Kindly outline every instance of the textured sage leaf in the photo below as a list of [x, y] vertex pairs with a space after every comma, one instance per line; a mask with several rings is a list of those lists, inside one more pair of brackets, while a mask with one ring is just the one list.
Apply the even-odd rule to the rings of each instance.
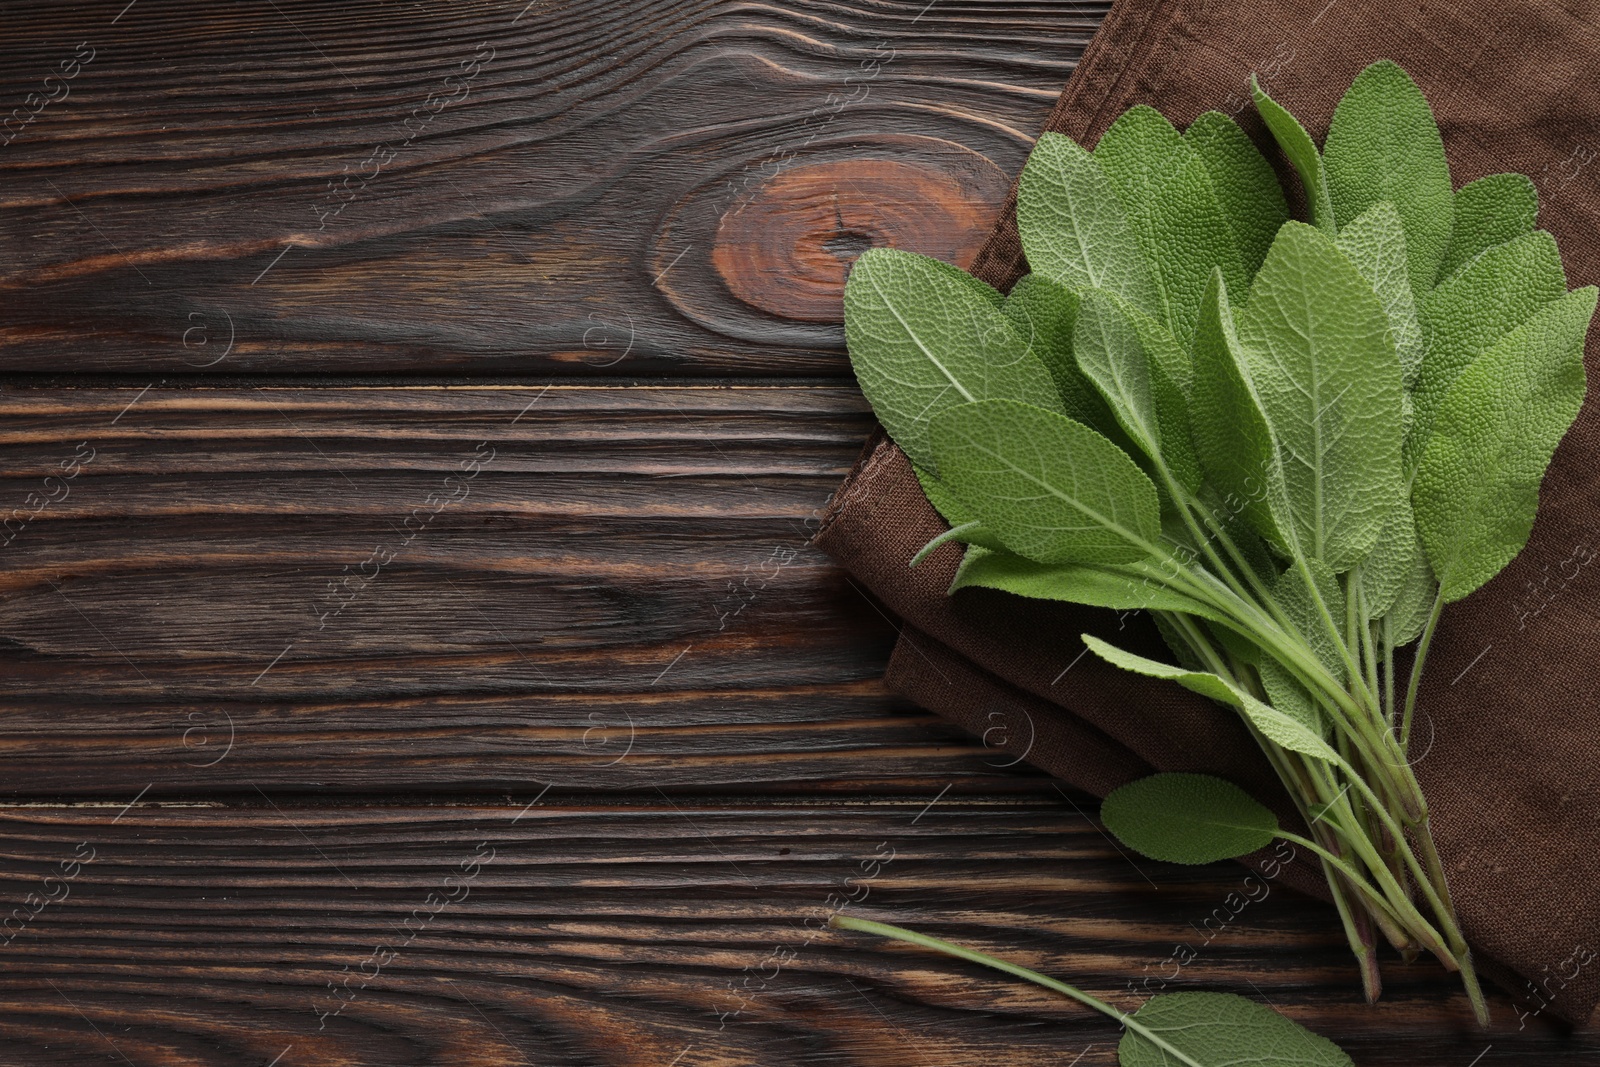
[[1216, 488], [1227, 513], [1241, 515], [1263, 538], [1286, 553], [1288, 549], [1286, 502], [1282, 473], [1273, 434], [1251, 377], [1248, 361], [1237, 338], [1227, 290], [1219, 272], [1215, 274], [1207, 291], [1193, 346], [1194, 402], [1189, 410], [1194, 444], [1201, 467]]
[[1164, 327], [1113, 295], [1101, 290], [1086, 290], [1082, 298], [1072, 346], [1081, 373], [1099, 393], [1127, 437], [1145, 457], [1165, 464], [1179, 482], [1194, 492], [1202, 480], [1192, 441], [1180, 375], [1192, 375], [1188, 359]]
[[928, 501], [946, 522], [950, 527], [957, 527], [976, 521], [976, 515], [969, 511], [937, 477], [913, 463], [913, 470]]
[[1104, 432], [1104, 424], [1111, 422], [1110, 413], [1092, 385], [1084, 378], [1073, 357], [1072, 336], [1078, 313], [1079, 295], [1038, 274], [1029, 274], [1018, 280], [1004, 300], [1003, 312], [1013, 327], [1045, 365], [1054, 381], [1066, 415]]
[[1041, 564], [1011, 553], [976, 547], [968, 549], [948, 592], [971, 587], [991, 588], [1034, 599], [1055, 600], [1121, 610], [1149, 609], [1176, 611], [1207, 618], [1217, 617], [1208, 606], [1166, 588], [1153, 578], [1151, 570], [1134, 565]]
[[[1350, 1057], [1333, 1043], [1267, 1007], [1233, 994], [1196, 991], [1155, 995], [1132, 1016], [1182, 1054], [1205, 1067], [1353, 1067]], [[1118, 1052], [1120, 1067], [1180, 1067], [1178, 1059], [1142, 1034], [1129, 1028], [1120, 1041]]]
[[1292, 115], [1266, 93], [1252, 74], [1251, 82], [1254, 103], [1265, 124], [1300, 178], [1313, 224], [1331, 234], [1336, 230], [1334, 207], [1331, 200], [1323, 159], [1310, 135]]
[[1389, 611], [1412, 571], [1415, 557], [1422, 548], [1409, 498], [1401, 497], [1395, 503], [1381, 530], [1373, 551], [1359, 566], [1358, 573], [1365, 614], [1368, 619], [1380, 618]]
[[1257, 666], [1258, 675], [1269, 703], [1280, 712], [1298, 722], [1307, 729], [1322, 737], [1327, 737], [1331, 730], [1331, 724], [1312, 699], [1309, 692], [1293, 673], [1271, 656], [1263, 656]]
[[1460, 373], [1487, 349], [1542, 308], [1561, 298], [1566, 293], [1566, 278], [1554, 237], [1540, 230], [1489, 249], [1435, 289], [1421, 305], [1420, 317], [1427, 343], [1425, 356], [1413, 391], [1414, 415], [1406, 452], [1408, 470], [1413, 468], [1427, 442], [1438, 408]]
[[1335, 109], [1323, 151], [1325, 173], [1338, 227], [1342, 228], [1381, 201], [1392, 201], [1404, 223], [1409, 270], [1413, 291], [1423, 295], [1434, 287], [1451, 240], [1454, 196], [1442, 138], [1425, 97], [1406, 72], [1392, 61], [1380, 60], [1360, 72]]
[[1401, 375], [1383, 307], [1365, 279], [1323, 232], [1291, 221], [1283, 226], [1254, 282], [1249, 304], [1237, 314], [1237, 335], [1249, 362], [1250, 376], [1279, 449], [1293, 537], [1303, 553], [1343, 572], [1369, 552], [1393, 500], [1401, 494]]
[[1342, 637], [1336, 637], [1329, 629], [1318, 601], [1318, 596], [1341, 635], [1346, 622], [1347, 603], [1344, 592], [1333, 572], [1319, 560], [1307, 560], [1307, 568], [1315, 584], [1316, 595], [1298, 567], [1291, 567], [1280, 576], [1274, 590], [1274, 596], [1284, 612], [1325, 667], [1337, 678], [1343, 678], [1346, 669], [1342, 653]]
[[1396, 647], [1401, 647], [1419, 638], [1433, 609], [1439, 587], [1425, 553], [1418, 552], [1399, 592], [1384, 619], [1385, 624], [1389, 627], [1389, 640]]
[[1408, 387], [1415, 380], [1423, 358], [1424, 341], [1408, 273], [1404, 228], [1397, 210], [1390, 201], [1381, 201], [1356, 219], [1341, 228], [1336, 243], [1367, 280], [1382, 301], [1389, 322], [1391, 339], [1401, 366], [1403, 382]]
[[[1338, 758], [1328, 746], [1318, 731], [1292, 716], [1267, 705], [1214, 673], [1190, 670], [1154, 661], [1118, 648], [1091, 635], [1082, 635], [1087, 648], [1116, 666], [1151, 677], [1171, 680], [1194, 692], [1238, 709], [1266, 737], [1282, 748], [1333, 762]], [[1141, 848], [1148, 855], [1155, 855]]]
[[934, 414], [959, 403], [995, 398], [1010, 398], [1060, 410], [1051, 375], [997, 308], [951, 272], [955, 269], [929, 257], [887, 248], [873, 248], [857, 258], [846, 285], [844, 300], [846, 338], [855, 374], [878, 419], [914, 463], [938, 473], [928, 440], [928, 423]]
[[1278, 229], [1289, 217], [1286, 201], [1275, 172], [1248, 136], [1231, 117], [1217, 111], [1208, 111], [1199, 116], [1185, 131], [1184, 136], [1204, 165], [1238, 244], [1244, 269], [1248, 278], [1258, 270]]
[[1418, 528], [1446, 602], [1458, 600], [1480, 587], [1521, 551], [1531, 530], [1537, 508], [1539, 485], [1556, 447], [1575, 418], [1585, 394], [1584, 341], [1595, 308], [1596, 289], [1588, 287], [1568, 294], [1510, 333], [1461, 373], [1441, 404], [1415, 478], [1412, 494]]
[[1149, 615], [1161, 636], [1179, 664], [1190, 670], [1201, 671], [1205, 667], [1187, 643], [1181, 631], [1175, 622], [1176, 616], [1160, 611], [1153, 611]]
[[1537, 189], [1531, 179], [1517, 172], [1485, 176], [1455, 191], [1451, 242], [1441, 269], [1441, 278], [1449, 276], [1483, 251], [1532, 231], [1536, 224], [1538, 205]]
[[1160, 303], [1157, 319], [1183, 344], [1187, 344], [1197, 318], [1201, 296], [1213, 270], [1219, 268], [1230, 283], [1242, 290], [1248, 282], [1240, 247], [1202, 159], [1182, 136], [1157, 110], [1140, 104], [1123, 113], [1101, 137], [1093, 154], [1121, 198], [1136, 239], [1152, 269]]
[[1040, 136], [1020, 175], [1017, 197], [1017, 218], [1020, 238], [1030, 269], [1073, 291], [1096, 287], [1111, 291], [1150, 314], [1161, 314], [1161, 303], [1154, 277], [1129, 221], [1120, 197], [1096, 160], [1071, 138], [1047, 131]]
[[1280, 748], [1335, 764], [1340, 763], [1340, 757], [1323, 738], [1321, 721], [1308, 722], [1295, 713], [1294, 709], [1284, 710], [1269, 705], [1246, 693], [1240, 693], [1240, 710], [1263, 736]]
[[1278, 821], [1271, 811], [1230, 782], [1213, 776], [1187, 773], [1158, 773], [1121, 786], [1104, 799], [1101, 810], [1101, 822], [1124, 844], [1145, 856], [1166, 862], [1194, 865], [1236, 858], [1270, 845], [1278, 830]]
[[1160, 535], [1159, 505], [1154, 486], [1128, 455], [1095, 431], [1056, 413], [1012, 400], [992, 400], [954, 406], [932, 419], [931, 436], [940, 479], [1013, 552], [1042, 563], [1130, 563], [1152, 555]]

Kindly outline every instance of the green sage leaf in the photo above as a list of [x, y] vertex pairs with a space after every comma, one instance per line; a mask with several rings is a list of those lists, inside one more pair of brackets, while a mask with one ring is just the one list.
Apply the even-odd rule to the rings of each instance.
[[1367, 280], [1382, 301], [1389, 322], [1391, 339], [1401, 366], [1403, 383], [1408, 387], [1416, 379], [1424, 354], [1424, 340], [1409, 278], [1404, 229], [1400, 216], [1391, 201], [1381, 201], [1356, 219], [1341, 228], [1336, 244]]
[[[1353, 1067], [1352, 1060], [1338, 1046], [1266, 1006], [1233, 994], [1196, 991], [1156, 995], [1144, 1004], [1132, 1017], [1182, 1054], [1205, 1067]], [[1121, 1067], [1179, 1067], [1174, 1056], [1137, 1031], [1128, 1029], [1117, 1048]]]
[[1380, 532], [1372, 553], [1359, 565], [1358, 576], [1367, 619], [1377, 619], [1387, 614], [1406, 583], [1414, 567], [1415, 557], [1423, 551], [1417, 531], [1413, 509], [1408, 498], [1403, 497], [1396, 502]]
[[1020, 240], [1030, 268], [1070, 290], [1097, 288], [1109, 290], [1150, 314], [1160, 315], [1162, 305], [1152, 273], [1115, 189], [1097, 161], [1071, 138], [1047, 131], [1039, 137], [1020, 175], [1017, 197], [1017, 216]]
[[1306, 560], [1306, 568], [1315, 582], [1315, 592], [1297, 566], [1292, 566], [1280, 576], [1274, 589], [1274, 596], [1284, 613], [1299, 631], [1305, 644], [1314, 651], [1321, 663], [1337, 678], [1343, 678], [1346, 671], [1342, 638], [1331, 631], [1322, 610], [1324, 605], [1334, 625], [1342, 629], [1345, 625], [1347, 606], [1345, 594], [1333, 572], [1318, 559]]
[[1389, 629], [1389, 639], [1394, 647], [1399, 648], [1419, 638], [1432, 612], [1439, 587], [1425, 552], [1418, 552], [1399, 592], [1384, 619], [1384, 623]]
[[1330, 234], [1336, 232], [1335, 216], [1322, 156], [1308, 132], [1291, 114], [1262, 90], [1253, 74], [1251, 80], [1253, 97], [1258, 113], [1300, 178], [1312, 223]]
[[1275, 439], [1250, 374], [1249, 363], [1236, 334], [1226, 286], [1219, 272], [1214, 274], [1205, 298], [1193, 345], [1195, 402], [1190, 409], [1193, 440], [1199, 463], [1219, 493], [1227, 513], [1241, 515], [1265, 540], [1288, 553], [1287, 502]]
[[1423, 93], [1400, 66], [1384, 59], [1369, 66], [1358, 75], [1335, 109], [1323, 152], [1327, 182], [1338, 225], [1340, 229], [1383, 200], [1393, 202], [1404, 225], [1410, 277], [1414, 293], [1425, 294], [1435, 285], [1451, 240], [1454, 195], [1440, 131]]
[[1441, 278], [1447, 277], [1488, 249], [1532, 231], [1536, 224], [1538, 205], [1537, 189], [1531, 179], [1517, 172], [1486, 176], [1464, 186], [1455, 192], [1451, 243], [1441, 268]]
[[1002, 313], [1045, 365], [1053, 378], [1066, 415], [1102, 431], [1114, 422], [1104, 402], [1079, 369], [1073, 355], [1072, 339], [1079, 308], [1079, 295], [1038, 274], [1030, 274], [1019, 279], [1005, 299]]
[[1420, 318], [1427, 341], [1426, 351], [1413, 393], [1415, 409], [1407, 447], [1407, 467], [1412, 470], [1425, 447], [1440, 405], [1461, 372], [1505, 335], [1566, 293], [1566, 278], [1554, 237], [1540, 230], [1489, 249], [1435, 289], [1421, 305]]
[[1283, 226], [1254, 282], [1250, 302], [1237, 316], [1237, 336], [1250, 363], [1250, 375], [1279, 449], [1293, 538], [1305, 556], [1322, 560], [1339, 573], [1369, 553], [1393, 500], [1401, 495], [1401, 372], [1389, 335], [1388, 318], [1369, 284], [1327, 236], [1303, 223], [1289, 222]]
[[991, 400], [951, 407], [935, 417], [930, 430], [940, 478], [1010, 551], [1042, 563], [1130, 563], [1152, 555], [1160, 535], [1159, 503], [1153, 484], [1126, 453], [1090, 428], [1051, 411], [1010, 400]]
[[1060, 410], [1052, 380], [1045, 368], [996, 307], [951, 273], [955, 269], [929, 257], [887, 248], [873, 248], [857, 258], [845, 288], [845, 331], [852, 364], [862, 389], [881, 423], [913, 462], [938, 474], [928, 439], [928, 423], [936, 413], [963, 402], [1006, 397]]
[[1256, 666], [1259, 679], [1270, 704], [1279, 711], [1321, 737], [1328, 737], [1332, 725], [1313, 700], [1309, 692], [1293, 673], [1272, 657], [1264, 655]]
[[1093, 154], [1121, 198], [1136, 239], [1152, 269], [1160, 301], [1160, 313], [1155, 317], [1184, 345], [1191, 336], [1204, 289], [1213, 270], [1220, 269], [1228, 281], [1242, 290], [1249, 283], [1239, 245], [1205, 165], [1196, 151], [1158, 111], [1141, 104], [1123, 113], [1101, 137]]
[[1150, 609], [1181, 612], [1206, 618], [1218, 618], [1215, 612], [1204, 604], [1167, 588], [1159, 582], [1153, 568], [1136, 565], [1041, 564], [1011, 553], [974, 546], [967, 551], [948, 592], [971, 587], [991, 588], [1034, 599], [1055, 600], [1120, 610]]
[[1101, 821], [1122, 843], [1148, 857], [1166, 862], [1194, 865], [1241, 857], [1271, 844], [1279, 828], [1272, 812], [1232, 783], [1209, 775], [1182, 773], [1158, 773], [1121, 786], [1105, 798], [1101, 810]]
[[[1286, 201], [1277, 177], [1270, 164], [1247, 135], [1232, 118], [1218, 111], [1209, 111], [1200, 115], [1184, 132], [1184, 139], [1193, 147], [1206, 169], [1238, 244], [1246, 277], [1252, 277], [1259, 268], [1279, 228], [1289, 217]], [[1240, 286], [1237, 291], [1246, 293], [1247, 287]]]
[[1596, 304], [1594, 286], [1574, 291], [1538, 312], [1460, 374], [1441, 404], [1412, 488], [1419, 531], [1446, 603], [1461, 599], [1488, 581], [1521, 551], [1530, 533], [1537, 508], [1539, 486], [1556, 447], [1575, 418], [1585, 395], [1584, 341]]

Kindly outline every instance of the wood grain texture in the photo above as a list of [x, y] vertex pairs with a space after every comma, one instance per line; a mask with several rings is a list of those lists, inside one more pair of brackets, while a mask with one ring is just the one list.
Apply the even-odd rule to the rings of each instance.
[[[55, 874], [50, 903], [0, 947], [0, 1064], [268, 1064], [439, 1064], [513, 1065], [934, 1064], [980, 1062], [1113, 1066], [1116, 1025], [1055, 995], [976, 967], [862, 935], [820, 930], [832, 910], [906, 924], [1071, 979], [1130, 1010], [1142, 1001], [1137, 984], [1232, 990], [1261, 999], [1342, 1042], [1364, 1067], [1483, 1063], [1592, 1064], [1596, 1034], [1565, 1035], [1538, 1018], [1519, 1031], [1510, 1003], [1496, 996], [1494, 1031], [1472, 1032], [1462, 1003], [1434, 968], [1387, 962], [1389, 993], [1376, 1009], [1360, 1005], [1347, 948], [1322, 908], [1270, 886], [1225, 923], [1210, 918], [1243, 883], [1236, 868], [1134, 867], [1060, 797], [874, 798], [779, 805], [645, 797], [586, 804], [555, 789], [534, 804], [342, 808], [273, 802], [227, 808], [11, 808], [0, 814], [0, 848], [8, 858], [0, 899], [21, 902]], [[1168, 959], [1180, 943], [1196, 953], [1175, 975]], [[60, 860], [76, 855], [75, 877], [62, 881]]]
[[[839, 241], [894, 237], [948, 253], [953, 235], [865, 226], [863, 215], [917, 211], [930, 190], [966, 225], [955, 247], [971, 254], [1104, 6], [1017, 2], [652, 0], [635, 2], [287, 3], [222, 7], [199, 0], [116, 2], [10, 10], [0, 57], [0, 100], [24, 106], [1, 152], [0, 370], [82, 369], [183, 374], [202, 368], [257, 372], [463, 371], [472, 373], [845, 374], [836, 314], [784, 319], [732, 296], [708, 266], [722, 217], [739, 204], [785, 199], [784, 176], [802, 174], [840, 204]], [[801, 269], [811, 245], [772, 244], [777, 263]], [[926, 181], [911, 188], [883, 168], [914, 168]]]
[[554, 384], [536, 387], [281, 389], [268, 388], [11, 390], [0, 398], [0, 500], [10, 505], [0, 575], [0, 662], [9, 680], [0, 702], [0, 750], [10, 793], [124, 793], [155, 783], [160, 793], [253, 784], [317, 790], [398, 787], [504, 789], [532, 780], [603, 786], [909, 778], [990, 771], [960, 734], [884, 691], [881, 678], [895, 629], [857, 587], [807, 543], [818, 512], [855, 457], [870, 414], [853, 389], [791, 386], [603, 387]]

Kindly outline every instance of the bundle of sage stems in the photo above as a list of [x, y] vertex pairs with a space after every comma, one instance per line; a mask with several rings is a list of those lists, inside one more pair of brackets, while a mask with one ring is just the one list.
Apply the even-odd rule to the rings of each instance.
[[968, 546], [953, 584], [1150, 614], [1177, 663], [1162, 663], [1083, 635], [1087, 647], [1117, 667], [1172, 681], [1236, 709], [1293, 801], [1301, 826], [1291, 829], [1240, 787], [1210, 775], [1159, 773], [1124, 786], [1105, 799], [1102, 820], [1122, 841], [1154, 859], [1197, 864], [1246, 855], [1284, 837], [1319, 857], [1370, 1001], [1381, 989], [1376, 949], [1382, 937], [1409, 960], [1426, 950], [1459, 975], [1480, 1022], [1488, 1012], [1431, 831], [1428, 806], [1409, 759], [1423, 667], [1444, 606], [1481, 588], [1521, 551], [1533, 526], [1541, 477], [1586, 395], [1582, 347], [1596, 301], [1593, 287], [1569, 292], [1554, 237], [1535, 228], [1537, 191], [1524, 175], [1497, 174], [1454, 188], [1438, 128], [1422, 92], [1399, 66], [1383, 60], [1362, 71], [1338, 104], [1322, 149], [1292, 115], [1254, 85], [1255, 107], [1299, 181], [1309, 221], [1294, 221], [1273, 165], [1231, 117], [1209, 111], [1181, 132], [1151, 107], [1131, 108], [1088, 150], [1059, 133], [1041, 135], [1018, 182], [1018, 230], [1030, 270], [1006, 296], [948, 263], [896, 249], [871, 249], [856, 262], [845, 291], [846, 333], [854, 370], [879, 419], [912, 462], [929, 500], [950, 525], [912, 564], [952, 540]]

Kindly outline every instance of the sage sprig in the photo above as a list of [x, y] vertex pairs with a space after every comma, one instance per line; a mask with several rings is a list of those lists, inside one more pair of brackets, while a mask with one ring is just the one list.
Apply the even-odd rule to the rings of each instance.
[[1120, 1067], [1353, 1067], [1351, 1059], [1338, 1046], [1272, 1009], [1236, 994], [1196, 991], [1161, 994], [1151, 997], [1136, 1012], [1125, 1012], [1079, 988], [1008, 961], [905, 928], [836, 914], [829, 919], [829, 927], [875, 934], [924, 947], [999, 970], [1055, 991], [1119, 1022], [1125, 1030], [1117, 1049]]
[[[1374, 948], [1381, 935], [1409, 958], [1426, 949], [1461, 977], [1480, 1022], [1488, 1015], [1407, 753], [1421, 674], [1442, 608], [1490, 581], [1527, 543], [1545, 470], [1585, 397], [1583, 342], [1597, 302], [1593, 286], [1569, 292], [1554, 238], [1535, 228], [1537, 192], [1523, 175], [1494, 175], [1454, 189], [1439, 131], [1422, 92], [1398, 65], [1383, 60], [1362, 71], [1337, 106], [1323, 147], [1256, 85], [1255, 105], [1301, 183], [1309, 221], [1291, 220], [1273, 167], [1230, 117], [1207, 112], [1183, 132], [1143, 105], [1122, 114], [1091, 151], [1059, 133], [1042, 134], [1019, 178], [1017, 224], [1030, 271], [1006, 296], [946, 264], [901, 250], [871, 249], [854, 264], [845, 292], [846, 339], [861, 387], [952, 529], [921, 553], [953, 539], [969, 546], [950, 591], [978, 585], [1029, 597], [1151, 612], [1177, 663], [1158, 663], [1085, 636], [1089, 648], [1118, 667], [1171, 681], [1236, 709], [1296, 803], [1303, 825], [1295, 832], [1235, 786], [1207, 776], [1162, 774], [1124, 787], [1105, 801], [1105, 823], [1127, 844], [1155, 858], [1194, 864], [1242, 855], [1283, 836], [1320, 857], [1370, 1000], [1381, 990]], [[1416, 642], [1408, 672], [1398, 651]]]

